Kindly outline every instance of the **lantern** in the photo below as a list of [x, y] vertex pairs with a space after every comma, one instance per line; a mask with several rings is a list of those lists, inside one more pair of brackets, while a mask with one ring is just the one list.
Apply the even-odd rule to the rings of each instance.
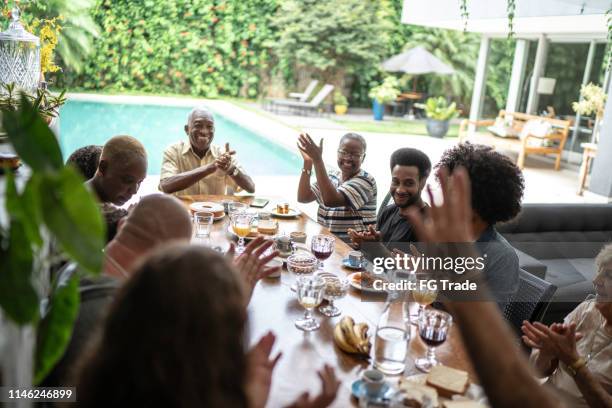
[[29, 93], [34, 93], [38, 86], [40, 78], [40, 42], [39, 38], [26, 31], [19, 20], [20, 14], [18, 9], [14, 8], [11, 13], [11, 22], [7, 31], [0, 33], [0, 83], [8, 84], [15, 83], [17, 87]]

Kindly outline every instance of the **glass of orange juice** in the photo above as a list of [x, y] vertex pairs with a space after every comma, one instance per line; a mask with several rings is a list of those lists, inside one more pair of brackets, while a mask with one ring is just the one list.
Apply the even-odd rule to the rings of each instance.
[[432, 274], [426, 273], [417, 273], [414, 275], [415, 279], [415, 289], [411, 291], [414, 301], [419, 304], [419, 310], [416, 319], [411, 316], [411, 323], [416, 324], [418, 320], [418, 316], [422, 314], [426, 307], [435, 301], [438, 295], [437, 286]]
[[238, 246], [236, 251], [238, 255], [245, 251], [244, 250], [245, 237], [249, 235], [255, 219], [256, 219], [256, 215], [252, 213], [243, 212], [237, 211], [239, 212], [234, 212], [231, 216], [231, 224], [233, 232], [239, 237]]

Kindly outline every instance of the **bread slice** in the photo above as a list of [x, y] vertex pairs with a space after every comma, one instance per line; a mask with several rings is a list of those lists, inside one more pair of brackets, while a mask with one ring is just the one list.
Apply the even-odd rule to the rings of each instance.
[[400, 388], [403, 393], [403, 404], [407, 407], [422, 407], [429, 406], [438, 407], [438, 394], [435, 388], [409, 381], [400, 381]]
[[452, 368], [442, 365], [437, 365], [432, 368], [427, 377], [426, 384], [437, 389], [440, 395], [446, 397], [451, 397], [456, 394], [464, 394], [467, 389], [469, 381], [468, 373], [464, 371]]
[[273, 235], [277, 233], [278, 229], [278, 225], [275, 224], [272, 228], [272, 226], [268, 227], [259, 226], [257, 227], [257, 231], [262, 234], [269, 235]]

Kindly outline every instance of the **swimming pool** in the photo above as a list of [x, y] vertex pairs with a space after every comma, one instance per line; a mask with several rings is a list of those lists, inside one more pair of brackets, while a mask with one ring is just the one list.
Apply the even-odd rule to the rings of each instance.
[[[102, 145], [112, 136], [124, 134], [134, 136], [142, 142], [148, 152], [148, 175], [160, 175], [162, 155], [165, 148], [172, 143], [187, 138], [183, 129], [188, 115], [191, 109], [186, 107], [126, 104], [70, 100], [61, 108], [60, 145], [65, 158], [78, 148], [86, 145], [95, 144]], [[237, 150], [237, 159], [246, 172], [253, 176], [269, 176], [298, 175], [303, 161], [295, 152], [290, 151], [222, 116], [215, 113], [215, 138], [213, 143], [223, 146], [227, 141], [233, 150]]]

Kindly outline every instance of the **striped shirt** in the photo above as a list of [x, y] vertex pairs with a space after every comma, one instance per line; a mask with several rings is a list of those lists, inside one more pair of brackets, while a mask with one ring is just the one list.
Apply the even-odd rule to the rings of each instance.
[[360, 231], [366, 230], [368, 226], [376, 224], [376, 203], [377, 191], [376, 182], [373, 176], [361, 169], [359, 173], [347, 181], [342, 182], [341, 173], [336, 170], [329, 171], [328, 174], [332, 183], [345, 198], [349, 206], [335, 207], [328, 207], [324, 205], [318, 183], [315, 182], [312, 186], [312, 190], [319, 205], [318, 214], [318, 222], [322, 225], [330, 229], [331, 232], [342, 238], [348, 238], [347, 230], [350, 228]]

